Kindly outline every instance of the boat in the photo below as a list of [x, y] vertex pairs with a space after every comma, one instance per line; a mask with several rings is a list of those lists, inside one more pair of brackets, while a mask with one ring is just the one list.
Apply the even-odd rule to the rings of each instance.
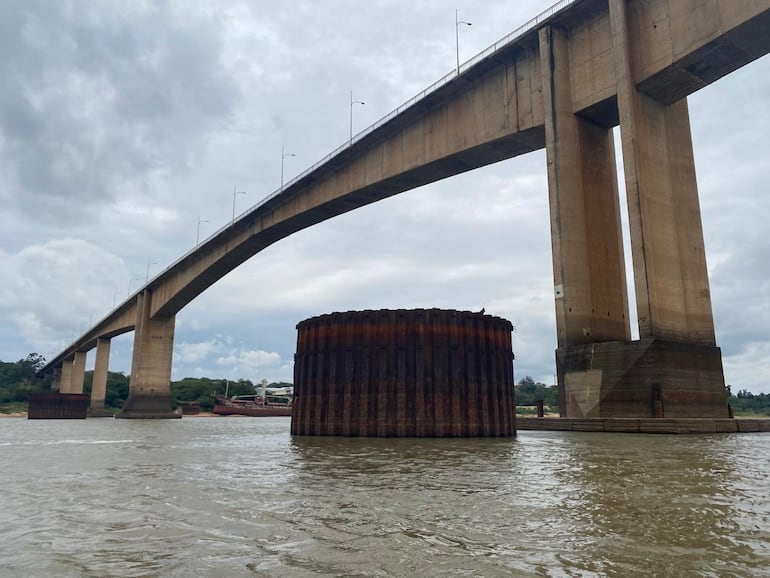
[[257, 417], [292, 416], [292, 398], [288, 396], [278, 395], [265, 395], [264, 398], [259, 395], [245, 395], [229, 397], [215, 394], [214, 398], [215, 404], [211, 412], [220, 415], [241, 415]]

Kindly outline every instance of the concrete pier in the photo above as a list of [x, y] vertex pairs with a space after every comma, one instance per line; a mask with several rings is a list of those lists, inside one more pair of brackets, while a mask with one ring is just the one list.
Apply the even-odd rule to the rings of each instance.
[[101, 417], [112, 416], [104, 408], [105, 402], [111, 340], [107, 338], [100, 338], [97, 340], [96, 353], [90, 403], [88, 413], [89, 417]]
[[664, 434], [697, 434], [770, 432], [770, 418], [712, 418], [665, 418], [661, 419], [629, 418], [542, 418], [517, 416], [517, 425], [519, 430], [627, 433]]
[[175, 321], [175, 317], [159, 318], [151, 318], [153, 291], [147, 290], [139, 294], [137, 320], [135, 332], [129, 395], [122, 410], [116, 417], [141, 419], [156, 418], [172, 418], [181, 417], [181, 413], [172, 412], [170, 398], [170, 383]]

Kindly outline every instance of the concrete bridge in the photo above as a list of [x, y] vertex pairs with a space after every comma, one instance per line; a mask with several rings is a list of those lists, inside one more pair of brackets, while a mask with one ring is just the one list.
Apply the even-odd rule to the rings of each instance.
[[[546, 148], [558, 343], [556, 354], [562, 416], [576, 417], [726, 417], [727, 409], [720, 349], [716, 346], [686, 96], [770, 51], [770, 0], [564, 0], [460, 67], [227, 225], [159, 274], [50, 361], [44, 370], [57, 370], [61, 392], [82, 392], [87, 351], [96, 348], [92, 409], [103, 408], [111, 337], [134, 330], [130, 393], [121, 417], [171, 417], [169, 392], [176, 313], [216, 281], [272, 243], [329, 218], [425, 184], [541, 148]], [[631, 341], [612, 128], [619, 124], [627, 195], [640, 340]]]

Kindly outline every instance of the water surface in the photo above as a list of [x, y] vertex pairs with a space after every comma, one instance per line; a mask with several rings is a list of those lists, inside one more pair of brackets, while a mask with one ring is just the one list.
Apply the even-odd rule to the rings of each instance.
[[520, 432], [516, 439], [405, 439], [291, 438], [288, 418], [187, 418], [171, 421], [94, 419], [82, 421], [33, 421], [0, 419], [0, 576], [548, 576], [770, 576], [770, 434], [680, 436], [562, 432]]

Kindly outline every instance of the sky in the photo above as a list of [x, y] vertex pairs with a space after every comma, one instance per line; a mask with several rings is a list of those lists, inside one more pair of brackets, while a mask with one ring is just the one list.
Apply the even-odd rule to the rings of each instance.
[[[50, 359], [144, 283], [231, 219], [279, 188], [282, 168], [287, 181], [349, 139], [351, 98], [365, 102], [353, 106], [353, 132], [362, 130], [454, 69], [457, 52], [463, 62], [549, 7], [552, 0], [457, 0], [454, 5], [428, 0], [344, 0], [279, 2], [227, 0], [211, 2], [116, 0], [0, 0], [0, 321], [0, 361], [15, 361], [34, 351]], [[487, 312], [513, 322], [514, 375], [554, 384], [556, 339], [545, 152], [538, 151], [409, 191], [324, 222], [274, 244], [216, 283], [177, 314], [172, 379], [198, 376], [292, 382], [297, 323], [316, 314], [359, 309], [436, 307]], [[770, 57], [764, 57], [688, 97], [718, 346], [722, 348], [725, 378], [735, 391], [770, 392], [770, 242], [767, 235], [770, 206]], [[133, 332], [113, 340], [109, 369], [129, 373]], [[455, 11], [473, 26], [460, 26], [455, 37]], [[630, 250], [626, 246], [627, 274], [631, 280]], [[93, 368], [94, 351], [88, 354], [87, 368]]]

